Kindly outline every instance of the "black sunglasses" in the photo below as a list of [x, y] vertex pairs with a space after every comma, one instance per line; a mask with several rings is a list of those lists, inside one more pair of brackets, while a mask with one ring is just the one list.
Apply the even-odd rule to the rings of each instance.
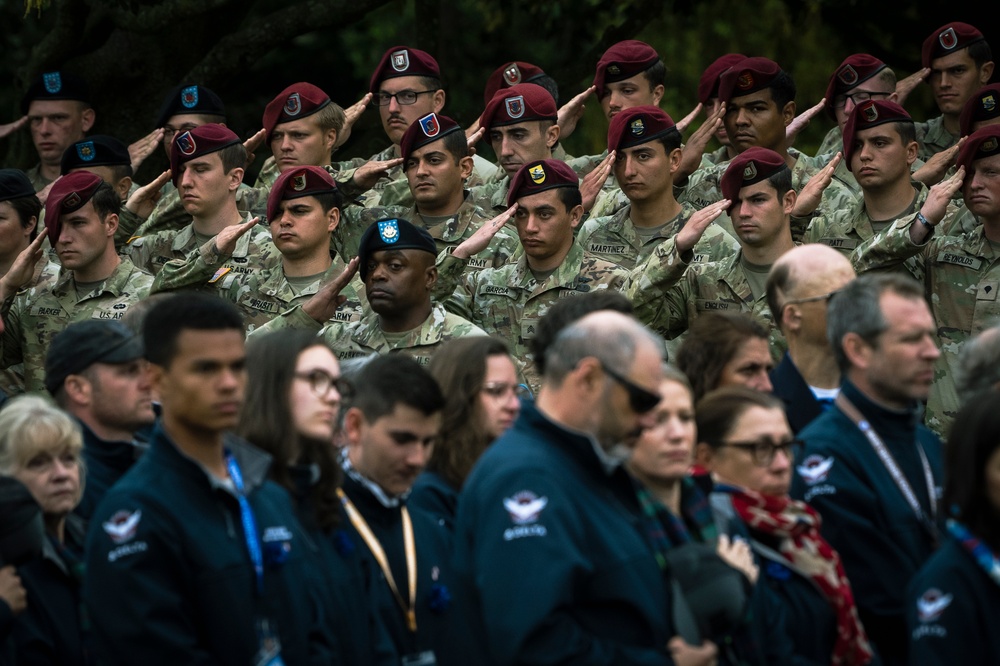
[[643, 414], [648, 412], [655, 408], [662, 398], [658, 393], [651, 392], [635, 384], [622, 375], [610, 369], [601, 361], [602, 370], [607, 374], [626, 390], [632, 410], [639, 414]]

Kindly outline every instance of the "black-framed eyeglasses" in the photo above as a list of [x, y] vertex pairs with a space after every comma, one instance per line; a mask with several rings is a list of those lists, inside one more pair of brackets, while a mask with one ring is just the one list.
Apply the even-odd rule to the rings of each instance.
[[530, 398], [532, 394], [530, 388], [524, 384], [514, 384], [506, 382], [490, 382], [483, 384], [482, 391], [492, 398], [499, 400], [506, 397], [512, 393], [520, 399]]
[[841, 95], [835, 97], [834, 104], [835, 108], [845, 108], [848, 98], [856, 105], [869, 100], [887, 99], [893, 93], [887, 92], [858, 91], [853, 93]]
[[754, 464], [760, 467], [766, 467], [772, 464], [779, 450], [791, 461], [803, 448], [803, 441], [796, 439], [790, 439], [777, 442], [767, 439], [749, 442], [745, 441], [724, 442], [720, 445], [749, 451]]
[[603, 371], [625, 389], [628, 395], [630, 407], [638, 414], [643, 414], [648, 412], [655, 408], [661, 400], [661, 396], [644, 388], [637, 385], [622, 375], [610, 369], [604, 363], [600, 363]]
[[388, 93], [380, 92], [373, 95], [373, 103], [377, 106], [389, 106], [394, 97], [399, 105], [411, 105], [415, 103], [419, 95], [433, 93], [437, 90], [426, 90], [420, 91], [405, 90], [395, 93]]
[[826, 293], [813, 296], [793, 299], [789, 299], [784, 302], [783, 307], [789, 305], [823, 301], [828, 302], [838, 293], [842, 290], [840, 288]]
[[295, 377], [305, 380], [309, 383], [311, 390], [318, 396], [322, 397], [328, 394], [331, 387], [335, 387], [342, 398], [346, 398], [353, 395], [353, 386], [348, 380], [342, 377], [334, 377], [328, 373], [322, 370], [313, 370], [313, 371], [302, 373], [295, 373]]

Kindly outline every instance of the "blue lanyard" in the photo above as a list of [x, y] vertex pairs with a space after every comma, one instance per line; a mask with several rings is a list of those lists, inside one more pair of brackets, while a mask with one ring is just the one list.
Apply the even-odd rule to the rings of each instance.
[[227, 448], [225, 455], [227, 470], [234, 484], [240, 508], [242, 526], [248, 552], [255, 571], [256, 581], [256, 588], [258, 595], [263, 593], [263, 577], [264, 571], [262, 551], [253, 511], [247, 498], [242, 475], [239, 466], [231, 452]]

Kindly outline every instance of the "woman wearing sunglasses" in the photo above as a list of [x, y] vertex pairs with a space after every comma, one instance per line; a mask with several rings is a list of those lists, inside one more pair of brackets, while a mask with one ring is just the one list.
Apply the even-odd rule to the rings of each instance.
[[318, 601], [327, 617], [334, 650], [342, 663], [391, 664], [393, 646], [374, 612], [376, 589], [359, 553], [341, 526], [345, 519], [337, 492], [342, 478], [333, 442], [341, 401], [350, 397], [351, 387], [341, 376], [339, 363], [330, 349], [310, 331], [283, 329], [253, 339], [247, 349], [248, 383], [238, 434], [272, 456], [270, 477], [289, 491], [305, 534], [299, 535], [314, 559], [313, 574]]
[[434, 354], [428, 368], [446, 398], [439, 437], [425, 470], [415, 482], [408, 501], [409, 505], [421, 507], [451, 527], [457, 511], [458, 495], [466, 478], [484, 450], [513, 425], [520, 411], [521, 399], [530, 396], [527, 386], [519, 382], [515, 366], [505, 343], [493, 337], [475, 336], [454, 339], [447, 342]]
[[696, 418], [699, 439], [697, 458], [716, 483], [710, 502], [722, 532], [749, 537], [760, 572], [758, 582], [783, 611], [785, 631], [797, 660], [811, 663], [856, 665], [872, 663], [872, 650], [858, 616], [851, 590], [838, 555], [820, 534], [820, 516], [806, 504], [788, 497], [795, 445], [780, 399], [744, 387], [732, 386], [709, 392], [697, 403]]

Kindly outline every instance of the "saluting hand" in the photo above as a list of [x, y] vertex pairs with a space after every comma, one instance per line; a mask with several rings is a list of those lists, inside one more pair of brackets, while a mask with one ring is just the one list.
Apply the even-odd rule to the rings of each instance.
[[568, 137], [572, 134], [583, 115], [585, 110], [585, 100], [596, 91], [596, 86], [593, 85], [588, 88], [574, 97], [560, 108], [557, 113], [557, 124], [560, 129], [560, 138], [564, 139]]
[[359, 101], [345, 109], [345, 122], [338, 135], [334, 145], [334, 151], [344, 144], [350, 136], [353, 126], [361, 116], [372, 100], [373, 95], [370, 91], [362, 97]]
[[931, 68], [923, 68], [909, 76], [897, 81], [895, 91], [897, 98], [896, 102], [901, 106], [905, 106], [905, 101], [913, 90], [929, 76], [931, 72]]
[[[677, 170], [674, 175], [674, 183], [679, 184], [686, 182], [687, 178], [700, 168], [701, 159], [711, 139], [717, 130], [722, 127], [725, 110], [724, 102], [695, 130], [684, 145], [682, 158]], [[697, 109], [702, 108], [699, 103]], [[678, 125], [678, 131], [682, 131]]]
[[675, 237], [675, 248], [679, 255], [692, 250], [704, 233], [708, 226], [724, 213], [731, 206], [731, 200], [724, 199], [707, 206], [693, 214], [687, 222]]
[[962, 137], [955, 145], [951, 147], [936, 153], [930, 158], [918, 169], [912, 173], [913, 179], [930, 186], [940, 182], [954, 162], [961, 147], [965, 142], [968, 137]]
[[352, 181], [359, 187], [365, 190], [369, 190], [391, 169], [402, 164], [402, 158], [393, 158], [393, 159], [377, 161], [370, 161], [361, 166], [356, 169]]
[[234, 252], [239, 238], [245, 234], [258, 224], [259, 218], [254, 216], [254, 218], [236, 225], [227, 226], [220, 231], [211, 242], [213, 243], [217, 253], [224, 256], [229, 256]]
[[0, 139], [5, 138], [20, 129], [26, 126], [28, 122], [28, 116], [25, 115], [17, 120], [10, 123], [0, 124]]
[[132, 194], [125, 203], [125, 207], [140, 218], [145, 219], [149, 217], [161, 195], [161, 188], [171, 179], [171, 171], [168, 169], [162, 173], [155, 179], [148, 184], [137, 189]]
[[131, 166], [134, 172], [138, 170], [143, 161], [153, 153], [162, 140], [164, 133], [164, 128], [158, 128], [129, 145], [128, 150]]
[[813, 118], [822, 111], [827, 100], [823, 98], [815, 105], [807, 109], [802, 113], [795, 116], [786, 128], [786, 145], [791, 146], [799, 132], [806, 127]]
[[246, 140], [243, 145], [247, 153], [247, 167], [254, 162], [256, 150], [263, 144], [266, 137], [266, 130], [262, 128]]
[[616, 151], [612, 150], [594, 169], [583, 178], [580, 187], [583, 209], [588, 212], [592, 209], [600, 192], [611, 173], [616, 157]]
[[467, 259], [486, 249], [500, 229], [509, 221], [519, 205], [515, 203], [499, 215], [488, 221], [479, 228], [467, 239], [460, 244], [452, 251], [452, 255], [460, 259]]
[[827, 165], [811, 178], [798, 194], [791, 215], [795, 217], [807, 217], [814, 212], [822, 200], [823, 193], [832, 181], [833, 175], [843, 156], [841, 152], [837, 152]]
[[358, 269], [360, 261], [358, 257], [354, 257], [340, 274], [331, 280], [321, 285], [316, 293], [302, 305], [303, 311], [317, 322], [324, 323], [333, 317], [338, 307], [346, 301], [346, 297], [339, 294], [348, 285]]
[[698, 103], [695, 108], [680, 120], [675, 123], [676, 128], [682, 135], [698, 115], [703, 108], [703, 104]]
[[0, 280], [0, 303], [27, 285], [33, 277], [36, 266], [42, 259], [44, 254], [42, 247], [47, 237], [46, 230], [42, 229], [31, 243], [25, 249], [20, 252], [7, 272]]

